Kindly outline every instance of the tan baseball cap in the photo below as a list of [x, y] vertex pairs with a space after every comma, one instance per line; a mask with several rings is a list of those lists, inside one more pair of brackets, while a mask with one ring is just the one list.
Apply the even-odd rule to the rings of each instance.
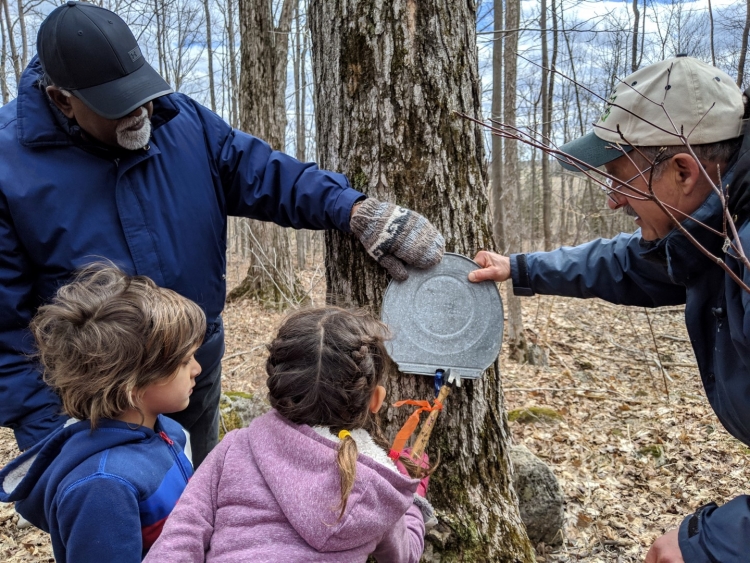
[[[594, 126], [594, 131], [560, 147], [561, 151], [584, 162], [591, 168], [597, 168], [619, 157], [634, 146], [669, 146], [682, 144], [677, 135], [682, 131], [691, 145], [707, 144], [738, 137], [743, 134], [743, 118], [744, 110], [743, 95], [732, 78], [717, 68], [685, 55], [678, 56], [640, 69], [619, 82], [608, 99], [604, 112]], [[586, 167], [559, 156], [558, 160], [565, 169], [576, 171]]]

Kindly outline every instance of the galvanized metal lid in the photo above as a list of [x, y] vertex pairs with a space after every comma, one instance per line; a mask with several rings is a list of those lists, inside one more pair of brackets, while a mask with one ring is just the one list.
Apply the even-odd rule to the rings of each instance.
[[451, 373], [462, 378], [479, 378], [500, 352], [503, 330], [503, 306], [497, 286], [493, 281], [474, 283], [468, 281], [468, 273], [480, 267], [475, 262], [460, 254], [446, 253], [440, 264], [427, 270], [408, 268], [409, 278], [403, 282], [391, 281], [384, 295], [381, 317], [391, 330], [393, 339], [387, 343], [389, 354], [402, 372], [434, 376], [436, 369], [450, 369]]

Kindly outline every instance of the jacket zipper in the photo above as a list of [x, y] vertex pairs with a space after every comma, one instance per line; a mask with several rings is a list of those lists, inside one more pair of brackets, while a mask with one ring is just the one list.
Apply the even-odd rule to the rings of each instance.
[[186, 483], [190, 480], [186, 473], [177, 453], [174, 448], [174, 442], [162, 429], [158, 434], [163, 441], [168, 445], [168, 448], [181, 472]]

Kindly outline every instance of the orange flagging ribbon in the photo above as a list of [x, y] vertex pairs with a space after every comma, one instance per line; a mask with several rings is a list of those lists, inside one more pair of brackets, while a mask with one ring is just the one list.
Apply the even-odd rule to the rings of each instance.
[[399, 431], [396, 436], [388, 456], [392, 459], [397, 460], [400, 456], [407, 442], [414, 432], [418, 425], [420, 420], [420, 416], [422, 412], [429, 412], [437, 410], [442, 410], [443, 406], [441, 402], [436, 399], [432, 406], [429, 401], [423, 400], [404, 400], [394, 403], [393, 406], [397, 408], [406, 405], [410, 405], [418, 407], [410, 416]]

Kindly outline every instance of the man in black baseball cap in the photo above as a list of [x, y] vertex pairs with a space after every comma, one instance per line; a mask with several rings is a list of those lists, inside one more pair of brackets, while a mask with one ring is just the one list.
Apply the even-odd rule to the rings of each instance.
[[[63, 423], [59, 400], [45, 384], [34, 362], [27, 326], [37, 307], [68, 281], [75, 270], [93, 261], [108, 258], [129, 274], [144, 275], [198, 303], [207, 315], [206, 339], [194, 356], [202, 368], [187, 409], [172, 416], [190, 431], [193, 460], [198, 464], [218, 441], [221, 360], [224, 350], [222, 312], [226, 296], [226, 239], [228, 215], [253, 218], [296, 228], [355, 231], [362, 240], [379, 242], [373, 256], [397, 278], [408, 275], [395, 257], [421, 268], [441, 261], [444, 239], [424, 218], [413, 212], [366, 197], [351, 187], [346, 177], [275, 151], [264, 141], [229, 126], [222, 118], [189, 97], [173, 90], [148, 64], [128, 26], [113, 12], [84, 2], [70, 1], [51, 12], [38, 31], [38, 52], [21, 76], [17, 98], [0, 109], [0, 312], [0, 425], [13, 428], [20, 449], [29, 449]], [[390, 229], [394, 220], [407, 225], [402, 229]]]
[[54, 85], [69, 92], [82, 101], [99, 116], [112, 120], [120, 119], [154, 99], [174, 91], [145, 60], [133, 34], [125, 22], [113, 12], [91, 4], [70, 0], [50, 13], [40, 27], [37, 39], [38, 55], [43, 69]]

